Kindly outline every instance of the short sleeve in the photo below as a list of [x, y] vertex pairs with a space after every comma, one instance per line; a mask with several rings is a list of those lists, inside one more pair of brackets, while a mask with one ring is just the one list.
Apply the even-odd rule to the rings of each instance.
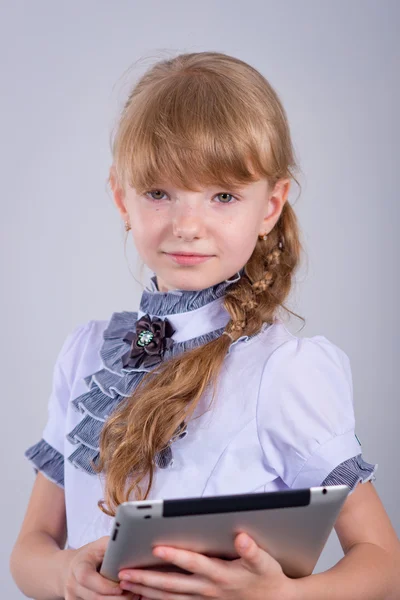
[[[305, 488], [320, 485], [336, 469], [335, 473], [341, 472], [336, 467], [361, 454], [361, 446], [355, 434], [355, 424], [352, 377], [349, 358], [342, 350], [323, 336], [315, 336], [311, 338], [295, 338], [286, 342], [274, 351], [264, 367], [257, 406], [257, 423], [259, 439], [265, 459], [289, 488]], [[335, 483], [341, 482], [336, 478]]]
[[51, 391], [48, 403], [48, 414], [46, 423], [40, 440], [25, 451], [24, 455], [31, 463], [36, 473], [39, 471], [60, 487], [64, 488], [64, 448], [65, 426], [67, 408], [70, 397], [71, 381], [82, 340], [85, 339], [91, 321], [77, 327], [67, 336], [57, 356], [53, 370]]

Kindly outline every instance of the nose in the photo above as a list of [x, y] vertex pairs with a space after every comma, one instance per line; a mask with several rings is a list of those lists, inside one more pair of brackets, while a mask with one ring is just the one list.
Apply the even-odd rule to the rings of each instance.
[[204, 220], [200, 210], [195, 208], [192, 206], [180, 206], [182, 207], [177, 207], [174, 213], [172, 221], [173, 231], [173, 235], [186, 241], [191, 241], [191, 240], [202, 236], [204, 228]]

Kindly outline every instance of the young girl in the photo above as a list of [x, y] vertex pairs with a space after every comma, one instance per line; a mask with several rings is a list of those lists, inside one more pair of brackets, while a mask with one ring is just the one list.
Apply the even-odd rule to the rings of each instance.
[[[376, 466], [364, 461], [355, 431], [351, 369], [347, 355], [324, 336], [298, 337], [289, 333], [278, 313], [290, 291], [301, 250], [297, 220], [287, 198], [296, 167], [286, 114], [274, 89], [257, 70], [237, 59], [214, 51], [181, 55], [156, 64], [137, 82], [124, 107], [113, 145], [113, 161], [109, 179], [116, 205], [144, 263], [154, 272], [150, 287], [143, 292], [138, 312], [115, 312], [108, 321], [91, 321], [75, 329], [67, 338], [56, 361], [48, 418], [41, 440], [25, 452], [38, 473], [24, 521], [9, 564], [14, 578], [23, 593], [39, 600], [59, 598], [89, 600], [127, 596], [145, 599], [198, 600], [394, 599], [399, 597], [399, 541], [372, 483]], [[345, 557], [327, 572], [290, 580], [275, 560], [244, 533], [235, 538], [239, 559], [227, 562], [172, 548], [155, 548], [154, 553], [192, 573], [185, 574], [121, 570], [119, 584], [106, 580], [99, 573], [117, 505], [129, 499], [172, 498], [270, 491], [346, 483], [352, 490], [335, 524]]]

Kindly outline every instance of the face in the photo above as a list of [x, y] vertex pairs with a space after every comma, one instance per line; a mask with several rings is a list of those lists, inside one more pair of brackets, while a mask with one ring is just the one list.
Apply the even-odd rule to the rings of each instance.
[[246, 263], [254, 250], [259, 235], [270, 232], [278, 220], [289, 191], [290, 180], [280, 180], [271, 192], [268, 188], [268, 183], [264, 178], [236, 189], [204, 188], [195, 192], [175, 188], [167, 183], [158, 183], [142, 195], [137, 194], [135, 188], [129, 187], [123, 191], [118, 185], [112, 167], [110, 180], [116, 204], [124, 221], [129, 221], [136, 248], [143, 261], [156, 275], [160, 292], [174, 289], [189, 290], [202, 290], [234, 276]]

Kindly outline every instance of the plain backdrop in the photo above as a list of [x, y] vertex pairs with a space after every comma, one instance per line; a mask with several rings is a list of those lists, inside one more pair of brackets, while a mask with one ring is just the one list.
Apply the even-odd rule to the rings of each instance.
[[[121, 107], [135, 79], [156, 60], [181, 53], [214, 50], [237, 56], [259, 69], [277, 90], [287, 111], [300, 168], [301, 196], [293, 183], [290, 198], [300, 221], [307, 254], [288, 306], [306, 319], [306, 326], [293, 317], [290, 329], [302, 336], [324, 335], [348, 353], [352, 367], [357, 430], [366, 460], [379, 464], [375, 486], [396, 529], [400, 535], [398, 430], [399, 426], [399, 397], [396, 374], [399, 362], [399, 212], [398, 185], [400, 5], [396, 0], [286, 1], [224, 0], [180, 1], [73, 0], [69, 2], [4, 0], [0, 3], [1, 243], [1, 415], [0, 596], [12, 600], [23, 598], [9, 575], [8, 559], [27, 505], [34, 475], [23, 454], [26, 448], [39, 440], [46, 420], [53, 365], [64, 338], [77, 325], [91, 319], [108, 319], [114, 311], [135, 310], [141, 293], [138, 265], [130, 239], [125, 257], [123, 227], [106, 184], [111, 159], [109, 139]], [[333, 532], [317, 565], [317, 571], [327, 569], [343, 556], [336, 536]]]

